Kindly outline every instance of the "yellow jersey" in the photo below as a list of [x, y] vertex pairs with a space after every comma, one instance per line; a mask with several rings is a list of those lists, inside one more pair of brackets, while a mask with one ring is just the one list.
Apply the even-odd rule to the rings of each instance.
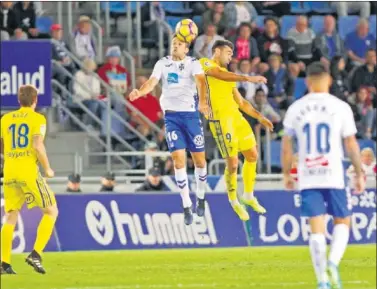
[[[209, 117], [216, 120], [223, 117], [232, 116], [239, 113], [239, 107], [233, 97], [233, 90], [236, 86], [236, 82], [229, 82], [220, 80], [210, 76], [206, 75], [206, 77], [208, 88], [208, 103], [211, 109]], [[199, 59], [205, 73], [211, 69], [215, 67], [219, 67], [223, 71], [228, 71], [227, 69], [220, 66], [212, 60], [207, 58]]]
[[36, 135], [41, 135], [44, 139], [46, 131], [46, 120], [44, 116], [27, 107], [21, 107], [20, 109], [6, 114], [1, 118], [1, 134], [4, 150], [4, 177], [13, 176], [16, 174], [26, 174], [32, 176], [36, 175], [39, 172], [37, 156], [33, 144], [32, 138]]

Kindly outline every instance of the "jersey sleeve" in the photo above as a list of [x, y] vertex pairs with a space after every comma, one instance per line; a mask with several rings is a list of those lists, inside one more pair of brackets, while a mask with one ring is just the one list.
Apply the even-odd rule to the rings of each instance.
[[39, 135], [40, 135], [43, 137], [45, 137], [46, 131], [46, 119], [44, 116], [40, 115], [37, 117], [36, 117], [32, 127], [32, 131], [31, 132], [32, 136]]
[[155, 65], [152, 73], [151, 77], [153, 77], [159, 80], [161, 79], [162, 75], [162, 67], [163, 65], [160, 59]]
[[292, 107], [291, 105], [288, 109], [284, 118], [283, 124], [284, 128], [284, 134], [289, 136], [293, 136], [295, 135], [294, 122], [294, 112]]
[[197, 75], [204, 74], [203, 68], [202, 67], [200, 63], [200, 62], [195, 59], [194, 59], [192, 63], [192, 74], [193, 76]]
[[207, 58], [202, 58], [201, 60], [200, 58], [200, 63], [202, 66], [204, 73], [206, 73], [211, 69], [217, 67], [212, 61]]
[[357, 132], [357, 130], [355, 122], [353, 113], [351, 108], [346, 102], [344, 105], [343, 114], [342, 129], [341, 134], [342, 132], [342, 137], [345, 138], [356, 134]]

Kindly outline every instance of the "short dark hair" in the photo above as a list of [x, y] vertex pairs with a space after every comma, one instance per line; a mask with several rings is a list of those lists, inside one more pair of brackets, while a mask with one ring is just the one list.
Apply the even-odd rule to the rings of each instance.
[[18, 99], [21, 106], [26, 107], [30, 107], [34, 103], [37, 98], [38, 92], [36, 88], [34, 86], [30, 85], [23, 85], [19, 88], [18, 93]]
[[265, 24], [269, 21], [273, 21], [278, 27], [279, 25], [279, 23], [277, 18], [272, 16], [269, 16], [265, 18], [263, 22]]
[[252, 28], [250, 23], [246, 22], [242, 22], [239, 27], [239, 29], [240, 31], [242, 27], [248, 27], [251, 31]]
[[325, 74], [329, 74], [328, 68], [322, 63], [318, 61], [316, 62], [314, 62], [308, 66], [306, 73], [308, 77], [313, 76], [320, 76]]
[[233, 43], [227, 40], [218, 40], [213, 44], [212, 49], [212, 53], [214, 53], [215, 49], [218, 48], [224, 48], [222, 47], [226, 46], [232, 49], [233, 50], [234, 50], [234, 46]]
[[262, 92], [265, 96], [265, 92], [262, 88], [258, 88], [255, 92], [255, 95], [257, 95], [257, 93]]

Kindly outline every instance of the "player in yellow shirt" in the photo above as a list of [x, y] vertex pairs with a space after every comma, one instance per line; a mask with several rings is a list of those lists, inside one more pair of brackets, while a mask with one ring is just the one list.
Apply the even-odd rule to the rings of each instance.
[[42, 274], [46, 273], [42, 265], [42, 260], [41, 255], [51, 236], [58, 215], [58, 211], [54, 194], [46, 183], [39, 171], [38, 162], [40, 163], [44, 170], [46, 177], [50, 178], [54, 176], [54, 172], [51, 168], [49, 162], [43, 141], [46, 133], [46, 120], [44, 116], [34, 111], [37, 104], [37, 89], [30, 85], [24, 85], [19, 88], [18, 95], [18, 100], [20, 104], [20, 109], [6, 114], [1, 118], [1, 140], [4, 157], [4, 178], [5, 222], [2, 227], [1, 232], [1, 274], [16, 274], [11, 265], [11, 255], [13, 235], [18, 218], [19, 212], [25, 202], [29, 209], [36, 206], [41, 208], [43, 215], [37, 231], [37, 235], [33, 250], [30, 255], [26, 258], [26, 262], [33, 267], [35, 271]]
[[253, 194], [256, 175], [256, 166], [258, 155], [255, 137], [251, 127], [239, 110], [255, 118], [268, 129], [272, 131], [273, 125], [270, 121], [253, 108], [253, 106], [241, 96], [236, 86], [236, 81], [261, 82], [266, 82], [266, 78], [259, 76], [244, 76], [229, 72], [226, 68], [232, 58], [233, 52], [233, 44], [225, 40], [220, 40], [215, 42], [212, 49], [213, 55], [212, 59], [205, 58], [199, 59], [206, 75], [208, 94], [208, 107], [202, 111], [206, 114], [209, 121], [211, 131], [216, 141], [222, 156], [226, 161], [225, 178], [229, 200], [234, 210], [242, 220], [249, 220], [249, 215], [246, 209], [239, 203], [237, 195], [237, 183], [238, 153], [240, 152], [244, 155], [245, 159], [242, 170], [242, 174], [244, 185], [244, 193], [241, 199], [243, 203], [250, 206], [258, 213], [265, 213], [266, 211], [259, 203]]

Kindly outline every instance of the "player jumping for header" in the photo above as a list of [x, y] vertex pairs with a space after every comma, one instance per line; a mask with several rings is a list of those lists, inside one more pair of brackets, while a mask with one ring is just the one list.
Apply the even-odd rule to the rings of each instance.
[[226, 68], [232, 58], [233, 52], [233, 44], [228, 41], [220, 40], [215, 42], [212, 48], [213, 55], [213, 59], [202, 58], [200, 61], [205, 72], [208, 86], [208, 98], [209, 112], [207, 116], [210, 123], [210, 128], [220, 150], [222, 157], [226, 159], [225, 179], [227, 187], [228, 195], [229, 200], [234, 210], [240, 218], [245, 221], [249, 219], [249, 215], [246, 209], [239, 203], [237, 195], [237, 185], [238, 153], [240, 152], [244, 155], [245, 159], [242, 170], [242, 174], [244, 185], [244, 192], [241, 201], [250, 206], [258, 213], [265, 213], [266, 211], [259, 203], [254, 194], [254, 189], [256, 174], [256, 167], [258, 156], [255, 137], [250, 125], [240, 112], [240, 110], [256, 119], [268, 129], [272, 131], [273, 127], [272, 123], [266, 118], [253, 108], [253, 106], [241, 96], [236, 86], [236, 81], [261, 82], [266, 82], [265, 78], [261, 76], [246, 76], [228, 72]]
[[186, 149], [190, 150], [195, 166], [195, 176], [197, 184], [197, 203], [196, 212], [198, 216], [203, 216], [205, 208], [205, 194], [207, 174], [205, 155], [205, 147], [203, 130], [198, 109], [205, 114], [207, 108], [206, 101], [206, 89], [204, 73], [197, 59], [187, 56], [189, 49], [189, 44], [181, 41], [174, 36], [171, 47], [171, 56], [164, 57], [156, 63], [152, 74], [149, 79], [139, 90], [134, 89], [129, 96], [131, 100], [144, 96], [153, 90], [160, 80], [162, 80], [162, 94], [160, 99], [160, 103], [164, 113], [166, 133], [166, 140], [173, 159], [175, 171], [175, 176], [176, 182], [180, 190], [184, 211], [184, 220], [187, 225], [191, 224], [193, 220], [192, 209], [192, 202], [189, 195], [189, 190], [187, 173], [185, 165], [186, 163]]
[[[309, 90], [309, 94], [298, 100], [289, 107], [284, 120], [285, 135], [282, 141], [282, 161], [285, 185], [287, 189], [292, 190], [294, 182], [290, 173], [292, 161], [292, 149], [293, 137], [297, 138], [298, 148], [298, 188], [301, 193], [302, 202], [301, 209], [303, 216], [309, 217], [311, 232], [309, 240], [309, 246], [318, 283], [318, 289], [342, 289], [338, 267], [348, 244], [351, 219], [351, 206], [350, 193], [346, 191], [343, 163], [343, 154], [342, 141], [355, 169], [356, 178], [355, 187], [356, 191], [360, 193], [364, 190], [365, 186], [360, 157], [360, 150], [355, 136], [357, 131], [352, 111], [348, 104], [329, 94], [329, 90], [332, 80], [325, 66], [318, 61], [308, 66], [306, 82]], [[334, 219], [334, 226], [330, 253], [328, 260], [326, 255], [327, 247], [325, 234], [326, 230], [325, 214], [333, 215]]]
[[17, 223], [19, 212], [26, 200], [28, 208], [37, 206], [41, 208], [43, 215], [37, 231], [37, 235], [34, 248], [30, 255], [26, 258], [26, 262], [35, 269], [35, 271], [42, 274], [46, 273], [42, 265], [42, 260], [41, 255], [51, 236], [53, 231], [54, 225], [58, 215], [58, 211], [54, 194], [46, 183], [39, 171], [38, 160], [44, 170], [46, 177], [50, 178], [54, 176], [54, 172], [50, 166], [45, 147], [43, 143], [46, 131], [46, 120], [44, 116], [34, 111], [37, 104], [37, 89], [29, 84], [19, 87], [18, 98], [20, 105], [20, 109], [6, 114], [1, 118], [1, 142], [4, 149], [4, 178], [5, 222], [2, 227], [1, 234], [1, 274], [16, 274], [11, 265], [11, 255], [13, 235], [15, 227]]

